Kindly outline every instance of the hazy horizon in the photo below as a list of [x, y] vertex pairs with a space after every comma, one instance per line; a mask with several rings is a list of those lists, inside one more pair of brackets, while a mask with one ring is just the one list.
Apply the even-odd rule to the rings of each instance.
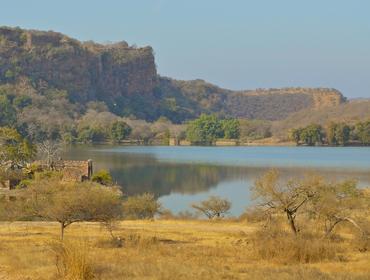
[[24, 2], [17, 0], [6, 2], [0, 0], [2, 11], [0, 25], [60, 32], [82, 41], [92, 40], [101, 43], [123, 41], [140, 46], [150, 45], [154, 48], [158, 74], [176, 79], [202, 79], [222, 87], [235, 90], [261, 88], [296, 87], [327, 87], [339, 89], [347, 98], [370, 98], [370, 80], [367, 76], [370, 72], [370, 18], [368, 14], [370, 2], [361, 0], [354, 2], [329, 0], [324, 2], [316, 0], [304, 3], [291, 0], [277, 1], [246, 1], [236, 0], [232, 2], [206, 0], [199, 2], [193, 0], [184, 2], [163, 0], [117, 1], [72, 1], [54, 2], [43, 0]]

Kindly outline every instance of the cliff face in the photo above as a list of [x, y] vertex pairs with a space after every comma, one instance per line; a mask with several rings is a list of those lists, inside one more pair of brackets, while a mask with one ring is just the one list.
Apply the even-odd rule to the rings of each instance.
[[157, 75], [154, 60], [153, 52], [150, 47], [142, 48], [129, 47], [125, 42], [109, 45], [101, 45], [93, 43], [82, 43], [59, 33], [23, 30], [10, 28], [0, 28], [0, 83], [11, 82], [20, 77], [28, 77], [39, 91], [49, 87], [66, 90], [71, 101], [78, 102], [86, 102], [90, 100], [100, 100], [105, 101], [110, 105], [117, 104], [117, 98], [136, 95], [151, 95], [156, 84]]
[[186, 111], [196, 115], [202, 112], [212, 113], [216, 113], [227, 116], [242, 118], [273, 120], [283, 119], [291, 114], [304, 109], [314, 109], [337, 106], [346, 101], [341, 93], [335, 89], [321, 88], [293, 88], [271, 89], [262, 89], [243, 91], [232, 91], [220, 88], [201, 80], [187, 81], [178, 81], [166, 78], [160, 78], [160, 86], [165, 96], [175, 98], [179, 107]]
[[228, 117], [252, 118], [274, 120], [285, 118], [292, 113], [309, 108], [316, 108], [336, 106], [345, 101], [341, 93], [333, 89], [291, 88], [275, 89], [262, 89], [250, 91], [232, 91], [220, 88], [201, 80], [189, 81], [180, 81], [161, 77], [157, 75], [152, 47], [137, 48], [128, 46], [126, 42], [104, 45], [91, 42], [83, 43], [56, 32], [48, 32], [2, 27], [0, 31], [0, 84], [17, 84], [21, 80], [27, 80], [32, 86], [37, 94], [46, 96], [56, 90], [62, 93], [83, 112], [88, 101], [101, 101], [105, 103], [110, 111], [118, 115], [125, 116], [131, 115], [151, 121], [164, 116], [175, 122], [180, 122], [197, 117], [200, 113], [214, 113]]

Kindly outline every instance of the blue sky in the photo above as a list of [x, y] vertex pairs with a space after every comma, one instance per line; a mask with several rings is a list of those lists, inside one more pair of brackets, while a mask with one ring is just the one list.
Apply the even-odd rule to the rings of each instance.
[[92, 40], [100, 42], [126, 41], [139, 46], [150, 45], [155, 49], [158, 72], [162, 75], [180, 79], [192, 79], [201, 78], [223, 87], [234, 89], [243, 89], [294, 86], [333, 87], [339, 89], [348, 97], [370, 97], [370, 0], [312, 0], [308, 1], [290, 0], [196, 0], [66, 0], [61, 1], [41, 0], [0, 0], [0, 25], [17, 26], [24, 28], [58, 31], [81, 40]]

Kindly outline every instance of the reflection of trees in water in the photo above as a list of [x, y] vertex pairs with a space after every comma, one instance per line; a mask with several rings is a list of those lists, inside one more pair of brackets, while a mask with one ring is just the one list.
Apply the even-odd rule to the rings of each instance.
[[[95, 171], [102, 168], [107, 169], [111, 172], [114, 180], [123, 187], [123, 191], [129, 195], [145, 192], [152, 192], [159, 196], [170, 194], [171, 192], [185, 194], [193, 194], [207, 191], [211, 188], [214, 188], [222, 182], [236, 180], [244, 180], [246, 189], [251, 184], [261, 175], [269, 169], [269, 167], [250, 167], [220, 166], [208, 164], [195, 164], [169, 163], [158, 161], [154, 156], [147, 154], [137, 154], [110, 152], [101, 152], [83, 148], [82, 149], [73, 150], [65, 155], [65, 159], [85, 159], [89, 158], [93, 159]], [[370, 173], [362, 171], [304, 168], [298, 168], [290, 167], [288, 168], [278, 168], [284, 180], [293, 177], [301, 177], [310, 172], [316, 172], [324, 176], [330, 180], [341, 180], [347, 178], [355, 178], [359, 180], [362, 186], [370, 186]]]
[[[171, 192], [185, 194], [195, 194], [201, 192], [205, 192], [212, 188], [216, 188], [218, 184], [222, 182], [242, 179], [245, 183], [245, 188], [249, 187], [247, 183], [252, 184], [260, 176], [270, 168], [240, 167], [188, 164], [172, 164], [158, 163], [141, 166], [132, 166], [120, 169], [111, 170], [113, 176], [118, 183], [123, 186], [123, 191], [129, 195], [144, 192], [153, 192], [159, 196], [170, 194]], [[333, 170], [326, 171], [300, 168], [279, 168], [283, 181], [293, 177], [302, 177], [310, 173], [318, 173], [324, 176], [329, 180], [341, 180], [351, 178], [359, 178], [361, 182], [368, 182], [370, 186], [370, 175], [365, 173], [352, 173], [354, 172], [345, 173]]]
[[211, 188], [217, 186], [220, 182], [232, 177], [230, 173], [230, 168], [225, 168], [213, 166], [195, 165], [160, 164], [159, 164], [155, 165], [143, 166], [134, 166], [118, 170], [112, 170], [112, 176], [116, 179], [119, 184], [123, 186], [123, 191], [128, 194], [132, 194], [140, 192], [153, 192], [160, 196], [172, 193], [171, 192], [192, 194], [206, 191]]

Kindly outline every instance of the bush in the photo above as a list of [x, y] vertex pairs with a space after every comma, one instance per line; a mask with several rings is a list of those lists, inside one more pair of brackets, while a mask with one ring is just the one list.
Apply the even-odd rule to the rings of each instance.
[[129, 219], [153, 219], [155, 215], [160, 213], [161, 204], [156, 199], [153, 194], [147, 193], [142, 194], [134, 196], [128, 198], [124, 205], [124, 215]]
[[268, 214], [265, 212], [255, 207], [250, 207], [252, 208], [248, 208], [239, 216], [239, 220], [241, 221], [254, 222], [262, 222], [267, 220], [268, 218]]
[[92, 176], [91, 180], [94, 182], [98, 183], [102, 185], [111, 185], [113, 181], [112, 182], [112, 178], [110, 174], [107, 170], [100, 170]]

